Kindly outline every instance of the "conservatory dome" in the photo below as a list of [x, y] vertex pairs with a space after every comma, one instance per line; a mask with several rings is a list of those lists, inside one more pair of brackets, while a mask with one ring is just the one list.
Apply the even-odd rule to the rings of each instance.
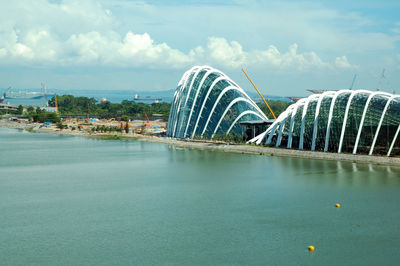
[[259, 144], [264, 144], [293, 149], [358, 154], [400, 155], [400, 141], [398, 137], [400, 129], [400, 96], [378, 91], [356, 90], [340, 90], [338, 91], [327, 91], [321, 94], [314, 94], [306, 98], [301, 99], [287, 108], [267, 130], [250, 141]]
[[252, 120], [268, 120], [265, 115], [248, 95], [238, 85], [222, 72], [209, 66], [195, 66], [183, 74], [183, 75], [177, 86], [171, 106], [167, 129], [167, 136], [179, 138], [193, 138], [197, 137], [212, 138], [216, 134], [241, 134], [240, 122]]

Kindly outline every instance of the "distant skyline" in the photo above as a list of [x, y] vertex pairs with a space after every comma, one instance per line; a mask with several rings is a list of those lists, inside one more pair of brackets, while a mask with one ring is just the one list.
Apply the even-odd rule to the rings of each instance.
[[[246, 90], [254, 91], [241, 71], [242, 67], [246, 69], [263, 94], [282, 96], [308, 96], [306, 89], [344, 89], [349, 88], [356, 73], [357, 78], [353, 88], [400, 92], [400, 2], [396, 1], [289, 1], [260, 1], [254, 0], [220, 1], [177, 1], [89, 0], [85, 1], [71, 0], [62, 1], [52, 0], [17, 0], [0, 2], [0, 88], [39, 88], [42, 81], [50, 88], [65, 90], [112, 90], [153, 91], [174, 89], [185, 71], [195, 65], [209, 65], [219, 69], [228, 75]], [[383, 68], [386, 74], [382, 80]]]

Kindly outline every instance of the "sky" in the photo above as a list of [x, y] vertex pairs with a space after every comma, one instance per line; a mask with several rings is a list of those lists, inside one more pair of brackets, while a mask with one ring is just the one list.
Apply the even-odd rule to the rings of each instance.
[[361, 1], [325, 0], [319, 1], [203, 0], [170, 1], [154, 0], [142, 1], [124, 0], [15, 0], [11, 1], [0, 1], [0, 88], [39, 88], [42, 81], [50, 88], [66, 90], [112, 90], [157, 91], [174, 89], [185, 71], [196, 65], [209, 65], [224, 72], [244, 89], [254, 91], [240, 69], [245, 69], [263, 94], [282, 96], [306, 96], [306, 89], [349, 89], [356, 74], [353, 89], [366, 89], [400, 93], [400, 1], [395, 0], [379, 1], [365, 0]]

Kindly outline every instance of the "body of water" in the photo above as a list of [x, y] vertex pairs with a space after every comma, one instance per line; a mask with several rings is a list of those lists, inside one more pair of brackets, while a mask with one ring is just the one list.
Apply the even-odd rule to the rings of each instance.
[[[0, 265], [224, 265], [396, 265], [400, 260], [400, 170], [396, 168], [363, 164], [223, 153], [175, 148], [167, 145], [134, 141], [103, 141], [79, 137], [38, 134], [0, 128]], [[308, 244], [317, 247], [312, 254], [307, 251]], [[338, 209], [333, 206], [339, 202], [342, 207]]]
[[[173, 97], [174, 90], [157, 91], [139, 92], [132, 91], [126, 90], [57, 90], [57, 95], [72, 95], [76, 97], [82, 97], [95, 98], [96, 100], [100, 100], [104, 98], [113, 103], [120, 103], [124, 100], [128, 100], [133, 101], [136, 94], [138, 94], [140, 98], [146, 99], [148, 96], [152, 99], [161, 99], [160, 103], [165, 102], [169, 103], [172, 101]], [[47, 103], [48, 99], [43, 98], [41, 99], [5, 99], [5, 103], [9, 102], [11, 104], [18, 105], [22, 104], [28, 106], [34, 105], [35, 106], [42, 106]], [[148, 103], [152, 103], [152, 101], [146, 100], [135, 100], [138, 102]], [[0, 89], [0, 98], [6, 90], [7, 89]], [[24, 91], [42, 91], [39, 89], [30, 89], [28, 90], [21, 90]], [[49, 89], [47, 93], [54, 93], [54, 90]], [[12, 91], [18, 91], [16, 88]]]

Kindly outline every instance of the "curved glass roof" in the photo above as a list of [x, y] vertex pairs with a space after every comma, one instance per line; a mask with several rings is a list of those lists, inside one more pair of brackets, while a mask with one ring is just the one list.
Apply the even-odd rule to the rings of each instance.
[[240, 122], [252, 120], [267, 120], [266, 116], [246, 93], [238, 85], [222, 72], [209, 66], [195, 66], [184, 73], [175, 91], [167, 127], [167, 136], [181, 138], [194, 138], [198, 137], [211, 138], [218, 134], [231, 134], [229, 133], [241, 134]]
[[356, 90], [340, 90], [338, 91], [327, 91], [321, 94], [314, 94], [306, 98], [301, 99], [287, 108], [267, 130], [250, 141], [259, 144], [264, 144], [293, 149], [358, 154], [395, 155], [400, 155], [400, 139], [399, 135], [400, 127], [400, 96], [378, 91]]

